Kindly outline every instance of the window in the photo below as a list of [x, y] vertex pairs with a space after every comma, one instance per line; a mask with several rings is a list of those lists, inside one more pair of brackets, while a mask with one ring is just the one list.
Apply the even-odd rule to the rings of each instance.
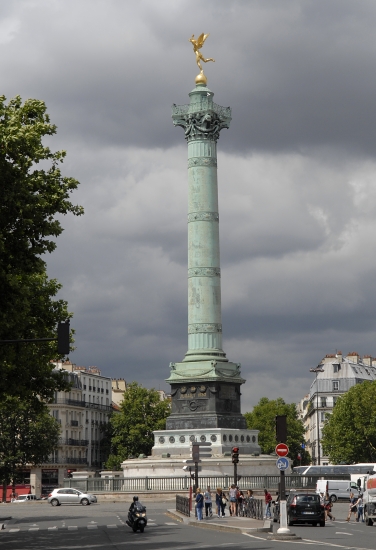
[[339, 391], [339, 381], [334, 381], [332, 382], [333, 384], [333, 391]]
[[326, 397], [321, 397], [321, 407], [326, 407], [327, 405], [326, 401]]
[[336, 403], [338, 398], [335, 396], [333, 396], [333, 407], [334, 407]]
[[326, 418], [326, 415], [327, 413], [323, 411], [321, 411], [320, 416], [320, 420], [321, 422], [325, 422]]
[[340, 364], [336, 363], [338, 364], [333, 364], [333, 371], [334, 373], [338, 373], [339, 372], [341, 368]]

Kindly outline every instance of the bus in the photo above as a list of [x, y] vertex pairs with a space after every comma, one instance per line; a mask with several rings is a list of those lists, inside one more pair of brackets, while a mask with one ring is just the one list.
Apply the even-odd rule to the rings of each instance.
[[355, 476], [364, 476], [368, 473], [376, 473], [376, 463], [358, 463], [360, 464], [344, 465], [320, 465], [300, 466], [292, 468], [292, 474], [305, 475], [303, 476], [312, 475], [328, 478], [333, 475], [340, 475]]

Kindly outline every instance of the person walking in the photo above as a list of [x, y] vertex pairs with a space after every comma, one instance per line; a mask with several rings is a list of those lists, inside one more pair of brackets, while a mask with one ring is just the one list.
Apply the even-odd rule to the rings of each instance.
[[335, 520], [335, 518], [332, 514], [331, 512], [333, 505], [328, 492], [327, 491], [324, 498], [324, 502], [325, 514], [326, 519], [329, 518], [333, 521]]
[[225, 515], [225, 508], [227, 500], [227, 499], [224, 492], [223, 492], [222, 488], [217, 488], [216, 493], [216, 502], [217, 514], [218, 518], [226, 516]]
[[196, 504], [197, 520], [200, 521], [203, 519], [202, 512], [203, 512], [204, 498], [200, 488], [198, 488], [196, 492], [196, 496], [195, 500]]
[[205, 512], [205, 516], [206, 518], [211, 517], [213, 516], [212, 509], [212, 501], [210, 489], [210, 486], [208, 486], [207, 489], [204, 494]]
[[272, 497], [271, 495], [265, 487], [264, 491], [265, 503], [265, 514], [264, 519], [271, 519], [271, 509]]
[[348, 516], [347, 515], [346, 521], [349, 522], [351, 521], [351, 515], [354, 514], [354, 517], [356, 521], [357, 509], [356, 503], [358, 499], [353, 495], [355, 494], [351, 492], [350, 495], [350, 500]]
[[361, 493], [360, 492], [359, 497], [356, 503], [357, 509], [357, 516], [356, 520], [358, 523], [361, 519], [361, 522], [364, 522], [364, 518], [363, 511], [364, 507], [363, 500], [363, 494]]
[[232, 516], [236, 516], [237, 495], [237, 490], [235, 484], [232, 484], [230, 490], [229, 489], [230, 507], [230, 515]]

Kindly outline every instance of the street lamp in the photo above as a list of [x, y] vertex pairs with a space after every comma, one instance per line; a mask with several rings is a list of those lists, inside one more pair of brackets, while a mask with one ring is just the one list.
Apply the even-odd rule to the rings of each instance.
[[318, 397], [318, 387], [317, 376], [319, 372], [324, 372], [324, 370], [321, 365], [319, 365], [315, 368], [311, 368], [310, 371], [315, 373], [316, 391], [316, 399], [317, 431], [317, 462], [319, 466], [320, 464], [320, 444], [319, 423], [319, 418]]

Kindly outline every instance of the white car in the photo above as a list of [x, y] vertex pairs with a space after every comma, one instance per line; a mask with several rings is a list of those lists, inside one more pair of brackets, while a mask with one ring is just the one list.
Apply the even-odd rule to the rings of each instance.
[[97, 499], [95, 495], [87, 493], [85, 493], [73, 488], [62, 488], [58, 489], [54, 489], [48, 496], [48, 502], [53, 506], [59, 506], [62, 504], [74, 504], [89, 505], [92, 503], [97, 503]]
[[34, 494], [27, 494], [25, 495], [19, 495], [16, 499], [12, 499], [11, 502], [14, 503], [29, 502], [33, 501], [42, 500]]

